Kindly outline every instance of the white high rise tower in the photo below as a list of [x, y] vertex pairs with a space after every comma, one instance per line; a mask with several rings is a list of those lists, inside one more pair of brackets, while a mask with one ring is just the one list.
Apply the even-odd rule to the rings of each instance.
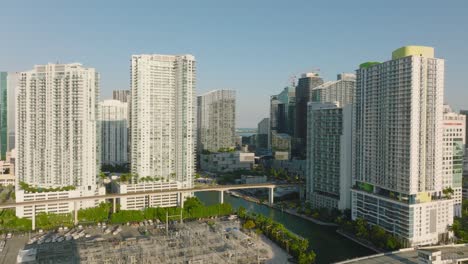
[[406, 246], [434, 244], [450, 238], [449, 226], [453, 223], [453, 199], [443, 193], [442, 160], [444, 73], [444, 59], [434, 58], [434, 49], [430, 47], [408, 46], [393, 51], [392, 60], [382, 63], [363, 63], [357, 71], [354, 127], [353, 158], [352, 219], [363, 218], [372, 224], [378, 225], [402, 238]]
[[235, 142], [235, 91], [233, 90], [214, 90], [202, 95], [198, 96], [197, 120], [198, 130], [198, 151], [201, 152], [205, 150], [216, 152], [220, 149], [229, 148], [235, 148]]
[[[76, 62], [72, 64], [58, 64], [36, 65], [33, 70], [20, 73], [18, 85], [16, 111], [16, 149], [17, 153], [16, 164], [16, 175], [18, 184], [16, 197], [18, 201], [39, 199], [72, 197], [97, 194], [98, 190], [96, 182], [99, 160], [98, 148], [99, 136], [97, 127], [99, 87], [99, 75], [94, 68], [86, 68]], [[42, 206], [35, 211], [62, 213], [72, 210], [71, 205], [65, 207], [63, 203], [59, 205]], [[31, 210], [26, 208], [17, 208], [17, 215], [30, 217]], [[83, 207], [96, 205], [95, 202], [83, 202], [78, 205]], [[26, 184], [39, 191], [24, 188]]]
[[131, 172], [139, 177], [155, 177], [164, 182], [177, 182], [180, 188], [190, 188], [193, 184], [193, 177], [195, 166], [195, 144], [196, 137], [195, 108], [196, 104], [195, 87], [196, 76], [195, 59], [193, 55], [133, 55], [131, 65]]

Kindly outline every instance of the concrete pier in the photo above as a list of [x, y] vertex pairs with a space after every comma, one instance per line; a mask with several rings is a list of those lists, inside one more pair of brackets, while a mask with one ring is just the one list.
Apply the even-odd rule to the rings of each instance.
[[220, 192], [219, 190], [219, 194], [220, 204], [223, 204], [224, 202], [224, 192], [222, 189]]
[[269, 189], [269, 204], [272, 205], [273, 205], [274, 201], [274, 189], [275, 188], [271, 187]]

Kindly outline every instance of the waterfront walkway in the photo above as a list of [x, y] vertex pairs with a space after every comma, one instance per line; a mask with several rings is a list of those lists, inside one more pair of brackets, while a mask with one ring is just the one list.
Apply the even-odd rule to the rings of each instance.
[[[289, 209], [283, 209], [283, 211], [289, 214], [305, 219], [319, 225], [327, 226], [331, 226], [338, 227], [338, 224], [321, 221], [317, 219], [301, 214], [298, 213], [293, 210]], [[277, 207], [276, 207], [278, 209], [282, 209]]]
[[366, 240], [360, 239], [351, 234], [349, 234], [343, 231], [338, 229], [336, 232], [344, 237], [357, 243], [377, 253], [381, 253], [386, 252], [374, 246], [373, 244]]
[[338, 224], [321, 221], [317, 219], [301, 214], [297, 213], [297, 212], [291, 209], [284, 209], [280, 207], [273, 204], [273, 205], [270, 204], [266, 202], [262, 202], [257, 198], [247, 195], [234, 191], [230, 191], [230, 194], [236, 197], [239, 197], [243, 199], [248, 201], [253, 202], [260, 204], [262, 204], [281, 211], [304, 219], [319, 225], [326, 226], [331, 226], [338, 227]]

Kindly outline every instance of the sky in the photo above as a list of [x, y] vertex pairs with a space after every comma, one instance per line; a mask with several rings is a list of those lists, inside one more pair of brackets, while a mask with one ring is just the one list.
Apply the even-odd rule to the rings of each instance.
[[335, 80], [338, 73], [355, 71], [360, 63], [367, 61], [385, 61], [390, 59], [393, 50], [406, 45], [422, 45], [435, 47], [436, 57], [446, 59], [445, 92], [445, 102], [451, 105], [455, 110], [468, 109], [468, 85], [466, 75], [468, 71], [468, 0], [439, 1], [424, 0], [412, 1], [405, 0], [383, 1], [368, 0], [352, 1], [296, 1], [256, 0], [214, 1], [210, 0], [180, 1], [122, 1], [84, 0], [74, 1], [0, 0], [0, 71], [27, 71], [37, 64], [79, 62], [88, 67], [96, 68], [101, 74], [101, 99], [108, 99], [114, 89], [130, 89], [130, 59], [132, 54], [193, 54], [197, 61], [197, 93], [201, 94], [214, 89], [233, 89], [237, 91], [237, 127], [255, 127], [262, 118], [269, 116], [269, 95], [277, 94], [289, 83], [292, 76], [299, 76], [303, 72], [318, 71], [327, 80]]

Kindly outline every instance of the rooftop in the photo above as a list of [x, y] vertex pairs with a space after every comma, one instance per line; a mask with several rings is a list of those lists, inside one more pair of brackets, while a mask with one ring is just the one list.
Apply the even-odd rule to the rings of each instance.
[[416, 249], [411, 248], [409, 249], [403, 249], [398, 251], [378, 254], [360, 258], [353, 259], [337, 263], [343, 264], [348, 263], [371, 264], [382, 264], [384, 263], [389, 264], [396, 263], [419, 264], [418, 257], [418, 253], [425, 252], [430, 252], [434, 253], [440, 251], [442, 256], [442, 260], [446, 260], [450, 259], [457, 260], [468, 260], [468, 244], [459, 244], [455, 245], [441, 246], [428, 247]]

